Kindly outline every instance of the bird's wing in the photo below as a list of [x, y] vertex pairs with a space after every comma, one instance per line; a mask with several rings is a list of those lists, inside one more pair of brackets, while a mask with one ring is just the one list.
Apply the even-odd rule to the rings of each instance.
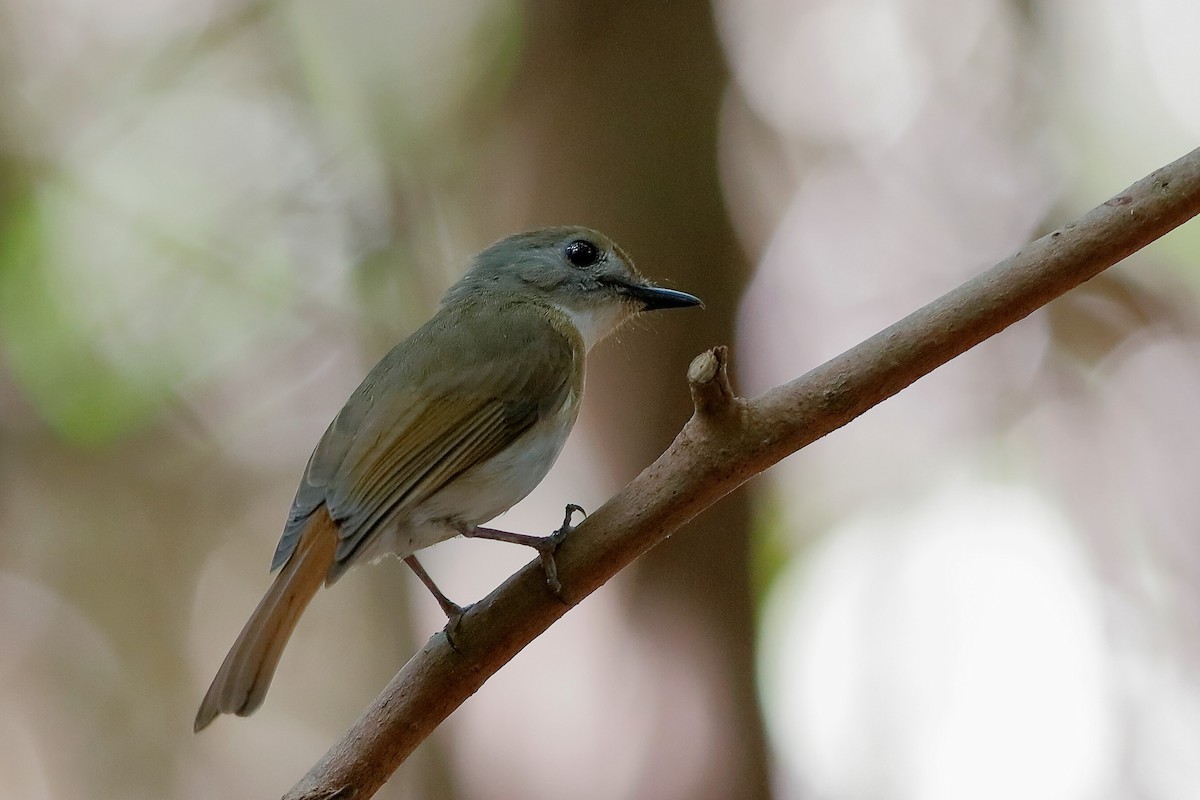
[[402, 431], [389, 430], [370, 448], [360, 453], [352, 448], [345, 476], [326, 497], [332, 515], [341, 523], [341, 536], [335, 560], [338, 564], [349, 561], [386, 519], [426, 500], [467, 469], [484, 462], [513, 443], [537, 421], [537, 403], [489, 398], [445, 396], [428, 400], [414, 420]]
[[[440, 341], [435, 321], [393, 350], [366, 379], [327, 430], [309, 461], [273, 564], [277, 568], [287, 560], [306, 518], [323, 503], [340, 527], [340, 538], [330, 578], [336, 577], [386, 521], [430, 497], [463, 472], [505, 450], [542, 417], [558, 409], [581, 378], [581, 357], [566, 336], [552, 335], [550, 352], [545, 352], [546, 331], [517, 326], [515, 335], [461, 344], [461, 336]], [[547, 325], [542, 317], [529, 318], [527, 326]], [[436, 357], [423, 359], [413, 353], [434, 353]], [[533, 334], [541, 347], [528, 347]]]

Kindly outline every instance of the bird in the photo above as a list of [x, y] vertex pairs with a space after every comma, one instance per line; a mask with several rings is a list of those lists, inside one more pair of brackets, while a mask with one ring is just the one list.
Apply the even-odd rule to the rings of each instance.
[[417, 551], [456, 536], [494, 539], [537, 548], [551, 591], [561, 591], [553, 553], [571, 529], [572, 514], [583, 510], [568, 504], [563, 525], [551, 536], [535, 536], [480, 527], [527, 496], [550, 470], [576, 421], [584, 382], [585, 357], [590, 349], [623, 323], [643, 312], [704, 305], [695, 295], [658, 286], [641, 275], [625, 251], [605, 235], [583, 226], [535, 229], [499, 240], [476, 255], [461, 279], [447, 290], [434, 316], [385, 355], [351, 395], [318, 442], [304, 471], [270, 567], [277, 575], [235, 641], [203, 699], [194, 721], [194, 732], [204, 729], [220, 714], [250, 715], [262, 704], [288, 639], [318, 588], [335, 583], [351, 565], [394, 555], [403, 559], [432, 594], [452, 624], [463, 611], [440, 591], [415, 556]]

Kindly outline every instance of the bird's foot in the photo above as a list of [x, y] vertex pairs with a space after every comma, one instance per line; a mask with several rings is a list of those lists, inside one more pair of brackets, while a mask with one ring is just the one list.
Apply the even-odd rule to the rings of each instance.
[[460, 606], [455, 606], [456, 611], [452, 613], [447, 612], [447, 622], [443, 629], [444, 634], [448, 644], [456, 654], [462, 654], [457, 645], [456, 636], [459, 625], [463, 616], [464, 611]]
[[528, 546], [537, 550], [549, 588], [561, 601], [562, 597], [562, 587], [558, 575], [555, 553], [561, 544], [574, 528], [570, 521], [575, 513], [587, 514], [582, 508], [575, 504], [567, 504], [562, 526], [551, 535], [542, 537], [478, 527], [465, 528], [460, 531], [464, 536], [471, 538], [483, 538]]
[[466, 609], [452, 601], [439, 589], [414, 555], [409, 555], [403, 559], [434, 597], [447, 619], [447, 623], [444, 629], [448, 642], [453, 649], [458, 652], [454, 636]]
[[540, 539], [541, 544], [536, 547], [545, 573], [548, 585], [557, 597], [561, 600], [561, 583], [558, 577], [555, 555], [560, 545], [575, 528], [572, 522], [573, 515], [578, 512], [586, 517], [586, 513], [582, 507], [574, 503], [566, 505], [562, 526], [549, 536]]

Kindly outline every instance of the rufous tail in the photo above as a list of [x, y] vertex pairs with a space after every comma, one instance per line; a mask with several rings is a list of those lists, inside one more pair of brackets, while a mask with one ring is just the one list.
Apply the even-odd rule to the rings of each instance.
[[292, 555], [282, 568], [237, 638], [216, 675], [201, 704], [194, 722], [194, 731], [198, 732], [207, 726], [221, 713], [231, 713], [241, 716], [249, 715], [259, 707], [264, 699], [284, 649], [302, 613], [326, 578], [333, 560], [338, 540], [338, 528], [323, 506], [313, 514]]

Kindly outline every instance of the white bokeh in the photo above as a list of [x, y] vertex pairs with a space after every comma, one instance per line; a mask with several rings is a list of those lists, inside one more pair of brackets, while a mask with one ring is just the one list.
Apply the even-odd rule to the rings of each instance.
[[794, 560], [771, 591], [762, 629], [764, 704], [777, 749], [800, 786], [818, 797], [895, 797], [928, 800], [1026, 798], [1033, 800], [1079, 800], [1099, 796], [1114, 754], [1116, 712], [1109, 694], [1103, 619], [1098, 610], [1097, 587], [1064, 519], [1028, 489], [960, 481], [905, 513], [859, 515], [825, 536], [808, 558]]

